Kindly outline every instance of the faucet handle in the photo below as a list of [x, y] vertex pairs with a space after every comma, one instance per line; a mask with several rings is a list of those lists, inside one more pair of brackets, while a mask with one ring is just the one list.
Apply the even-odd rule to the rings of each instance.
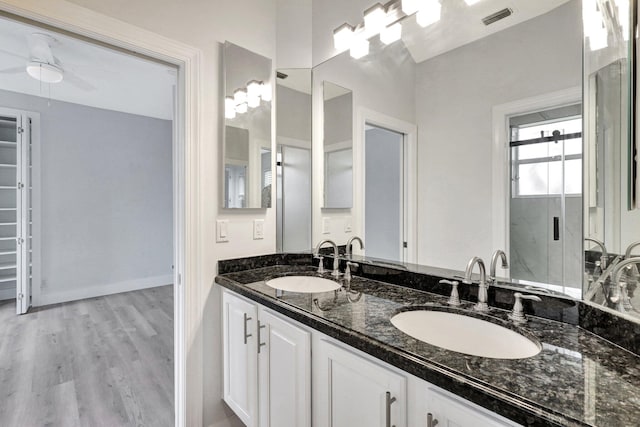
[[448, 302], [446, 303], [452, 306], [460, 306], [461, 302], [459, 297], [458, 288], [459, 282], [457, 281], [452, 281], [445, 279], [443, 279], [438, 282], [441, 284], [448, 284], [452, 286], [452, 288], [451, 293]]
[[317, 273], [322, 274], [324, 274], [326, 271], [324, 267], [324, 258], [325, 257], [318, 255], [313, 258], [315, 258], [319, 260], [318, 268], [317, 269]]
[[533, 295], [524, 295], [520, 293], [516, 292], [514, 295], [515, 300], [512, 312], [507, 316], [515, 323], [526, 323], [527, 319], [524, 313], [522, 302], [523, 299], [527, 300], [531, 300], [540, 302], [542, 301], [540, 297]]
[[360, 267], [359, 266], [359, 264], [352, 262], [348, 261], [347, 260], [345, 269], [344, 278], [347, 280], [351, 280], [352, 277], [351, 272], [351, 267], [356, 268]]

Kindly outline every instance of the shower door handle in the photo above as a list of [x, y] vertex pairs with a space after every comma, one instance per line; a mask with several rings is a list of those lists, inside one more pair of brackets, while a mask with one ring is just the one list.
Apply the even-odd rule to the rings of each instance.
[[554, 241], [558, 241], [560, 237], [559, 236], [559, 217], [555, 216], [557, 217], [553, 217], [553, 237]]

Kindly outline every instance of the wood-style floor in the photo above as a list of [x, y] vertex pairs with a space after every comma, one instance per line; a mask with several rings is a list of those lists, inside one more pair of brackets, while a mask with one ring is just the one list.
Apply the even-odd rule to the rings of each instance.
[[15, 315], [15, 301], [0, 301], [0, 427], [61, 426], [172, 426], [174, 422], [173, 297], [172, 285], [32, 309], [30, 313], [20, 316]]

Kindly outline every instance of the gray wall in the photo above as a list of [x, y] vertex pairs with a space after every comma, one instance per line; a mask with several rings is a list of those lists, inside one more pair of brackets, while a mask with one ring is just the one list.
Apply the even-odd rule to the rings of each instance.
[[350, 92], [343, 95], [338, 96], [324, 101], [323, 115], [324, 131], [324, 139], [325, 151], [327, 151], [329, 145], [341, 142], [351, 142], [353, 135], [353, 94]]
[[492, 249], [492, 167], [504, 167], [504, 165], [492, 165], [492, 108], [497, 105], [551, 92], [580, 86], [582, 81], [582, 23], [580, 1], [574, 0], [551, 12], [419, 64], [416, 73], [416, 113], [419, 132], [418, 153], [418, 216], [419, 263], [449, 268], [461, 269], [470, 257], [476, 255], [488, 258], [496, 247]]
[[172, 274], [172, 123], [168, 121], [54, 101], [48, 107], [46, 99], [0, 90], [0, 105], [40, 113], [41, 119], [41, 146], [42, 290], [44, 299], [55, 299], [54, 294], [79, 295], [107, 285], [164, 277]]
[[301, 92], [277, 84], [276, 89], [276, 131], [278, 136], [290, 138], [309, 142], [309, 149], [311, 138], [311, 95]]

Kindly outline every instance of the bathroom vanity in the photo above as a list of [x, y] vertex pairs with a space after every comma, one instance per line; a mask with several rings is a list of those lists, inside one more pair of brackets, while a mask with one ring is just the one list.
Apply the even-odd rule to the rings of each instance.
[[[221, 261], [216, 282], [222, 286], [225, 375], [224, 399], [246, 425], [295, 426], [417, 426], [451, 425], [470, 426], [602, 425], [631, 426], [640, 424], [640, 358], [575, 324], [529, 315], [527, 324], [516, 325], [508, 319], [509, 310], [496, 308], [495, 293], [491, 293], [489, 314], [476, 313], [472, 309], [474, 298], [463, 289], [461, 307], [447, 305], [448, 295], [440, 295], [445, 288], [434, 286], [430, 293], [427, 284], [441, 278], [424, 274], [420, 286], [415, 279], [404, 287], [356, 275], [349, 281], [322, 275], [341, 284], [338, 290], [315, 293], [282, 291], [267, 285], [269, 280], [284, 276], [318, 276], [310, 255], [278, 255]], [[479, 357], [448, 350], [411, 337], [395, 328], [390, 319], [398, 313], [415, 309], [451, 312], [482, 319], [515, 331], [539, 345], [539, 353], [530, 357], [515, 359]], [[376, 276], [393, 278], [405, 273], [401, 270], [377, 266]], [[567, 303], [561, 297], [545, 296], [542, 305]], [[526, 303], [526, 312], [546, 313]]]

